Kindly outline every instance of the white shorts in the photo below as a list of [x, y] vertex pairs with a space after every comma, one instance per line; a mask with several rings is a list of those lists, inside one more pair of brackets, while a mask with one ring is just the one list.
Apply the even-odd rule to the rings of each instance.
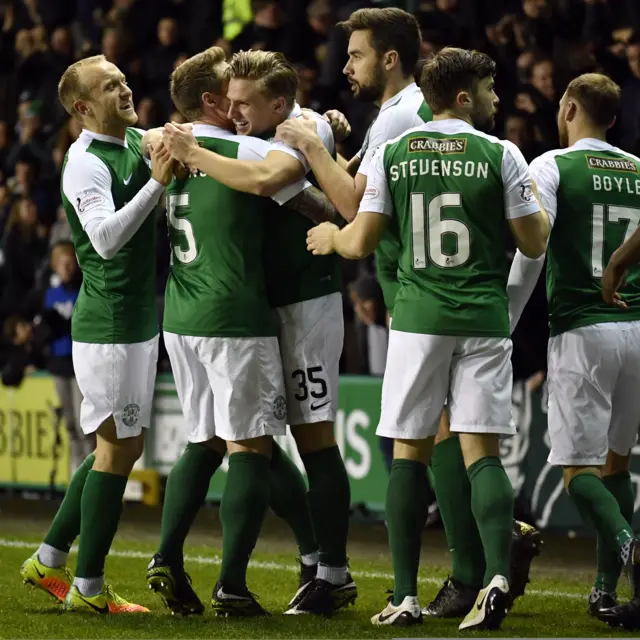
[[376, 433], [380, 436], [401, 439], [422, 439], [436, 435], [443, 407], [447, 403], [449, 408], [451, 432], [514, 435], [515, 429], [511, 414], [512, 371], [511, 360], [512, 343], [509, 338], [477, 338], [408, 333], [391, 329], [386, 369], [383, 381], [381, 415]]
[[72, 342], [72, 356], [76, 379], [83, 397], [80, 413], [80, 426], [85, 434], [94, 433], [109, 416], [113, 416], [115, 422], [117, 437], [123, 439], [140, 435], [142, 429], [150, 426], [152, 408], [157, 367], [159, 335], [145, 342], [126, 344], [103, 344]]
[[339, 365], [344, 339], [344, 325], [341, 293], [334, 293], [329, 295], [277, 308], [276, 312], [279, 320], [279, 338], [285, 382], [288, 414], [288, 423], [293, 426], [335, 420], [337, 409], [339, 374]]
[[171, 363], [177, 392], [185, 420], [189, 442], [204, 442], [216, 436], [227, 441], [241, 441], [267, 435], [284, 435], [286, 431], [286, 406], [281, 361], [277, 338], [270, 337], [233, 338], [184, 336], [164, 331], [164, 340]]
[[603, 323], [567, 331], [550, 339], [548, 350], [548, 425], [551, 448], [548, 460], [551, 465], [574, 466], [599, 466], [605, 464], [608, 448], [620, 455], [627, 455], [636, 442], [640, 420], [640, 321], [619, 323]]

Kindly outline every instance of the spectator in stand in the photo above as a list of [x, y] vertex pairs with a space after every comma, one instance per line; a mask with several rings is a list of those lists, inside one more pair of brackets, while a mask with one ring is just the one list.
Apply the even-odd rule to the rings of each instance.
[[620, 125], [623, 133], [625, 148], [636, 155], [640, 152], [640, 35], [634, 35], [626, 45], [626, 58], [628, 66], [628, 73], [626, 81], [622, 85], [622, 92], [620, 118]]
[[251, 5], [253, 14], [253, 18], [231, 42], [233, 52], [252, 49], [282, 51], [286, 54], [284, 43], [285, 31], [283, 27], [283, 22], [281, 9], [277, 0], [252, 0]]
[[47, 363], [47, 368], [54, 377], [55, 384], [70, 441], [71, 459], [71, 474], [75, 471], [87, 455], [91, 453], [95, 447], [95, 434], [91, 437], [85, 437], [80, 426], [80, 408], [82, 397], [75, 376], [72, 359], [71, 318], [81, 285], [81, 273], [78, 267], [73, 243], [62, 243], [54, 246], [51, 252], [50, 264], [53, 271], [49, 286], [44, 295], [44, 309], [54, 310], [66, 321], [67, 329], [50, 342]]
[[166, 121], [169, 112], [173, 108], [167, 87], [168, 80], [174, 68], [175, 61], [183, 52], [179, 39], [178, 23], [173, 18], [165, 17], [160, 20], [157, 27], [157, 44], [151, 48], [143, 57], [143, 70], [145, 90], [146, 95], [152, 98], [158, 110], [160, 119]]
[[523, 154], [528, 163], [530, 162], [541, 154], [543, 150], [540, 145], [534, 138], [534, 132], [531, 120], [525, 112], [514, 112], [505, 117], [504, 134], [504, 138], [515, 144]]
[[18, 133], [18, 139], [14, 144], [5, 161], [5, 169], [10, 175], [14, 172], [16, 163], [22, 158], [29, 157], [36, 161], [40, 167], [46, 170], [51, 167], [51, 153], [47, 145], [47, 139], [42, 127], [41, 115], [43, 110], [43, 104], [39, 101], [23, 102], [17, 127]]
[[4, 172], [6, 166], [6, 162], [9, 156], [11, 149], [10, 139], [9, 128], [6, 122], [0, 120], [0, 171]]
[[42, 173], [39, 162], [26, 150], [20, 153], [16, 161], [13, 174], [6, 182], [10, 189], [14, 200], [25, 197], [34, 201], [38, 209], [40, 222], [51, 224], [55, 217], [55, 205], [57, 197], [57, 190], [53, 190], [51, 184]]
[[4, 292], [4, 305], [8, 308], [16, 309], [25, 296], [35, 285], [36, 272], [46, 255], [48, 246], [47, 242], [48, 230], [38, 221], [38, 210], [34, 201], [27, 198], [23, 198], [14, 204], [8, 221], [2, 243], [5, 264], [4, 268], [7, 281]]
[[351, 302], [357, 322], [356, 329], [362, 365], [362, 373], [377, 376], [383, 376], [386, 364], [386, 359], [388, 340], [387, 315], [380, 286], [375, 276], [364, 272], [349, 286], [349, 293]]
[[61, 243], [68, 243], [72, 242], [72, 235], [70, 226], [63, 206], [61, 204], [57, 210], [57, 218], [50, 230], [49, 239], [49, 246], [52, 248]]

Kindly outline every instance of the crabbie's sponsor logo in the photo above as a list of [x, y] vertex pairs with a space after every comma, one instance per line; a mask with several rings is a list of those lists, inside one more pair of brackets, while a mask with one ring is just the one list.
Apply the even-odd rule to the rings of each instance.
[[600, 169], [627, 172], [637, 174], [639, 170], [635, 162], [625, 158], [607, 158], [589, 155], [586, 156], [587, 163], [590, 169]]
[[443, 154], [460, 154], [465, 152], [467, 142], [466, 138], [434, 138], [423, 136], [408, 139], [408, 150], [410, 153], [421, 152], [435, 152]]

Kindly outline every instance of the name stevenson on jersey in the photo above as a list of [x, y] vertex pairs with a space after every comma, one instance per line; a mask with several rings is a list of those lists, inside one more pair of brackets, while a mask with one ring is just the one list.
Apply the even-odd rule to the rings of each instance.
[[[464, 161], [451, 159], [429, 158], [416, 158], [391, 165], [389, 169], [391, 181], [396, 183], [401, 177], [430, 175], [436, 177], [459, 176], [472, 177], [480, 179], [487, 179], [489, 172], [489, 162]], [[409, 153], [418, 153], [433, 152], [443, 155], [456, 155], [466, 153], [467, 138], [448, 138], [444, 139], [421, 136], [412, 138], [407, 141]]]

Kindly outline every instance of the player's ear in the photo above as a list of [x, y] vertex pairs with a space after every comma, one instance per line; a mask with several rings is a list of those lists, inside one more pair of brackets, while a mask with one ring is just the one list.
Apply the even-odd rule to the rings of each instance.
[[464, 90], [457, 93], [456, 99], [456, 106], [460, 108], [466, 109], [470, 108], [473, 102], [470, 92]]
[[83, 117], [89, 116], [91, 111], [88, 104], [83, 100], [76, 100], [73, 105], [74, 109], [77, 113]]
[[389, 70], [398, 64], [399, 64], [399, 56], [397, 52], [393, 50], [386, 52], [383, 56], [383, 64], [386, 69]]
[[206, 106], [214, 108], [216, 106], [216, 102], [215, 98], [213, 94], [209, 92], [204, 92], [201, 97], [201, 102], [203, 106]]
[[274, 111], [281, 113], [287, 113], [287, 101], [282, 95], [274, 100], [273, 105]]
[[569, 100], [567, 107], [565, 115], [565, 121], [569, 122], [573, 121], [577, 114], [577, 106], [575, 102]]

